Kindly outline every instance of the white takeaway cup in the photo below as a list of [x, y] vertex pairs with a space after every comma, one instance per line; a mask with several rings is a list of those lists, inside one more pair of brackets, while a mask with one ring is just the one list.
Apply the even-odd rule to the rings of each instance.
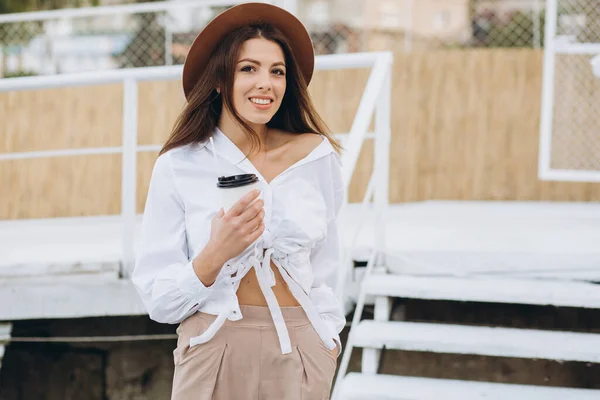
[[[261, 185], [260, 182], [255, 174], [241, 174], [239, 175], [224, 176], [218, 178], [217, 186], [219, 190], [221, 198], [221, 204], [225, 213], [239, 200], [246, 194], [255, 189], [261, 189]], [[257, 199], [262, 197], [262, 192], [257, 198]]]

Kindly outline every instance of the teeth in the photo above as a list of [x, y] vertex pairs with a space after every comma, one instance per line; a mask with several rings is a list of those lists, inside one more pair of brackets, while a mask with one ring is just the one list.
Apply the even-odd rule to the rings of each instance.
[[263, 99], [251, 98], [250, 100], [254, 103], [264, 105], [270, 104], [271, 100], [267, 99]]

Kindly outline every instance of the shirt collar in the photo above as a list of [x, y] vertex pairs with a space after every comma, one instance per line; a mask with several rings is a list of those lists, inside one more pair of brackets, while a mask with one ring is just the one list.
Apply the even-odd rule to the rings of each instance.
[[[216, 151], [217, 155], [226, 159], [233, 164], [237, 165], [245, 159], [246, 159], [246, 155], [217, 127], [214, 132], [213, 135], [214, 146], [216, 147]], [[213, 153], [215, 150], [208, 142], [207, 146]]]
[[[218, 127], [216, 127], [213, 135], [214, 147], [215, 145], [217, 155], [224, 158], [233, 164], [238, 165], [248, 172], [254, 173], [260, 175], [244, 153], [232, 142], [230, 138], [225, 135]], [[322, 136], [323, 142], [319, 145], [309, 154], [304, 158], [295, 164], [289, 167], [288, 169], [292, 169], [325, 156], [335, 151], [328, 139], [324, 136]], [[213, 152], [214, 150], [209, 142], [206, 147]]]

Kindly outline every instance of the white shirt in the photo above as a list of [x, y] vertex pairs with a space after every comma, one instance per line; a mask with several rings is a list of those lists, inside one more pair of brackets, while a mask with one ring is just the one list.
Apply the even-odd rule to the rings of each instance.
[[[218, 316], [206, 331], [190, 340], [190, 346], [209, 341], [221, 327], [226, 319], [233, 321], [243, 319], [236, 294], [240, 280], [253, 267], [274, 321], [283, 355], [292, 351], [289, 335], [272, 287], [276, 283], [270, 264], [272, 260], [325, 345], [331, 350], [341, 343], [339, 335], [346, 322], [342, 307], [332, 289], [339, 266], [339, 245], [336, 218], [343, 200], [343, 189], [339, 157], [326, 137], [311, 153], [285, 170], [268, 183], [241, 151], [225, 134], [217, 128], [213, 136], [214, 148], [218, 156], [215, 161], [211, 143], [193, 144], [173, 149], [159, 156], [154, 165], [144, 212], [140, 244], [132, 279], [152, 320], [164, 323], [178, 323], [198, 311]], [[228, 261], [221, 270], [214, 284], [207, 288], [193, 271], [192, 261], [206, 244], [210, 236], [211, 220], [221, 208], [217, 184], [218, 176], [251, 173], [259, 176], [265, 213], [265, 230], [261, 237], [237, 257]]]

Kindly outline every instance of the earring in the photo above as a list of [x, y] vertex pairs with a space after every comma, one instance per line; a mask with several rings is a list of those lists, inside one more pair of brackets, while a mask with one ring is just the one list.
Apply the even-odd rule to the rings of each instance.
[[219, 95], [220, 93], [220, 88], [217, 88], [216, 90]]

